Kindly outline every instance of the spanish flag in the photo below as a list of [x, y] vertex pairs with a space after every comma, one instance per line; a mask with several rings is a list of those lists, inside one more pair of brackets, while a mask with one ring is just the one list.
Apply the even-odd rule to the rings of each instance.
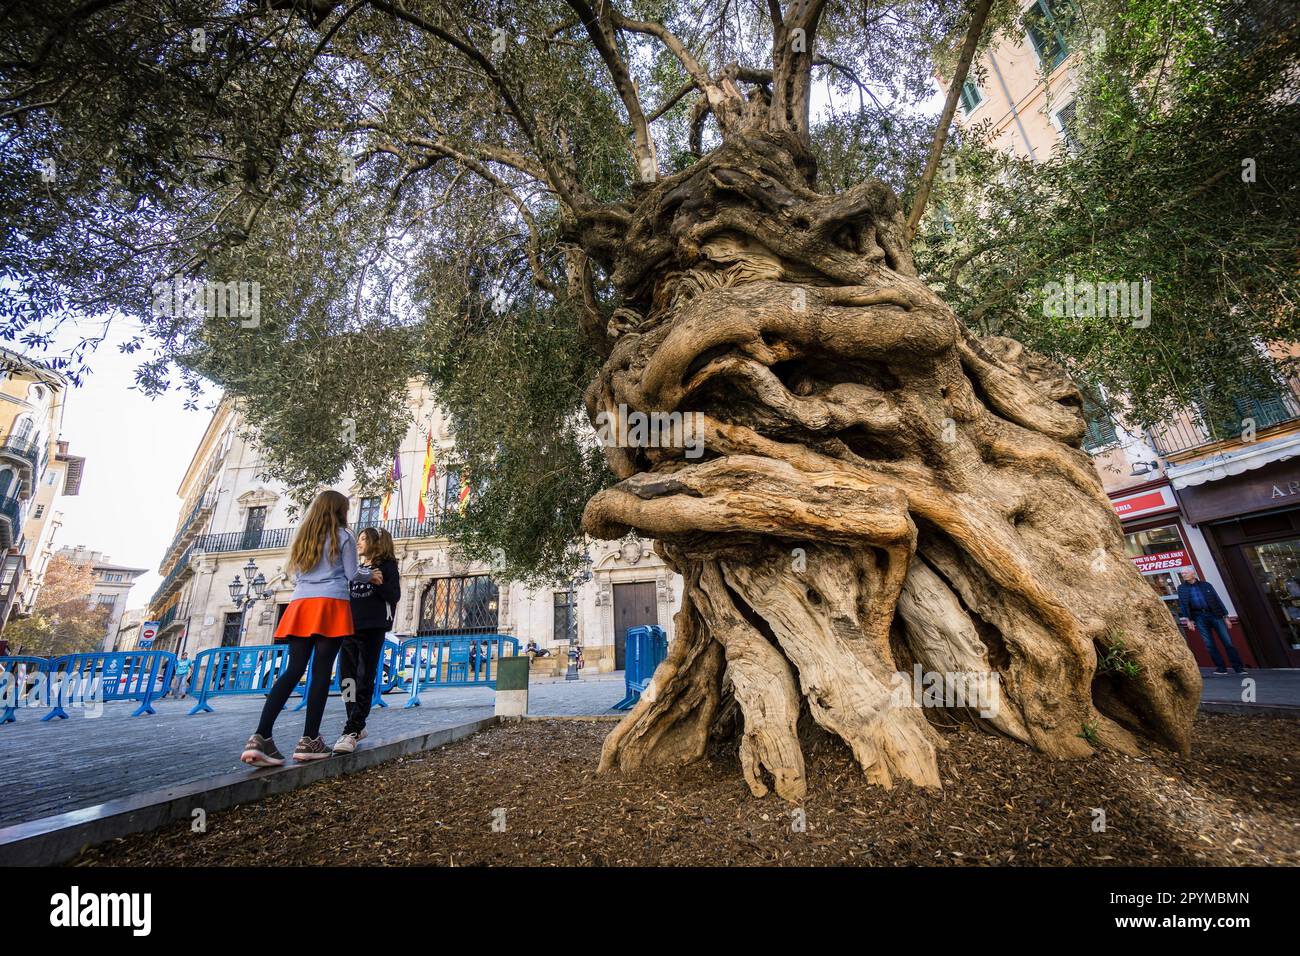
[[418, 520], [422, 525], [426, 520], [426, 499], [431, 487], [436, 490], [436, 466], [433, 455], [431, 431], [427, 431], [426, 450], [422, 466], [418, 497]]
[[382, 521], [389, 521], [389, 512], [392, 495], [392, 490], [394, 486], [400, 486], [401, 474], [399, 454], [395, 452], [390, 476], [391, 482], [382, 499]]
[[460, 487], [458, 500], [460, 515], [464, 514], [470, 494], [470, 484], [468, 476], [468, 468], [462, 468], [460, 475]]

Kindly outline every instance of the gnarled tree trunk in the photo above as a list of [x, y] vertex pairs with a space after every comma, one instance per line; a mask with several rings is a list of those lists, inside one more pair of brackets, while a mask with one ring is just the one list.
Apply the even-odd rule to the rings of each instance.
[[[1045, 753], [1074, 758], [1102, 746], [1133, 753], [1143, 737], [1185, 751], [1202, 681], [1193, 659], [1169, 615], [1126, 557], [1121, 529], [1081, 443], [1081, 395], [1059, 368], [1007, 338], [974, 338], [915, 272], [897, 199], [877, 180], [832, 197], [815, 192], [811, 162], [795, 134], [751, 127], [681, 174], [646, 188], [614, 257], [613, 277], [627, 307], [615, 314], [611, 355], [588, 393], [589, 414], [698, 412], [705, 425], [705, 453], [692, 460], [682, 448], [607, 448], [620, 483], [589, 502], [584, 525], [597, 538], [618, 538], [632, 531], [653, 539], [686, 583], [675, 643], [649, 691], [605, 742], [601, 769], [690, 761], [701, 756], [724, 697], [733, 697], [743, 724], [739, 758], [752, 793], [800, 799], [807, 786], [796, 726], [802, 707], [849, 746], [872, 782], [938, 786], [939, 736], [912, 700], [910, 671], [917, 663], [928, 672], [996, 675], [1001, 692], [996, 711], [976, 719]], [[1106, 655], [1138, 665], [1134, 674], [1098, 665]]]

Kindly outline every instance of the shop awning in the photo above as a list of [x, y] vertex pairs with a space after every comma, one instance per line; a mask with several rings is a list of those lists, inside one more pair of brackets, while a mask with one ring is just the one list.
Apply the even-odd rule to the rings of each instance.
[[1290, 435], [1285, 437], [1250, 445], [1243, 448], [1186, 464], [1167, 468], [1165, 473], [1175, 490], [1200, 485], [1263, 467], [1274, 462], [1281, 461], [1300, 455], [1300, 435]]

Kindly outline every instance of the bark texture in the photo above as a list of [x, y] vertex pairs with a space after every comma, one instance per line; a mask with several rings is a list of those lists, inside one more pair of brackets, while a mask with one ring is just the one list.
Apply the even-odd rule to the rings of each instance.
[[[870, 781], [938, 786], [939, 735], [911, 692], [911, 669], [997, 676], [996, 712], [971, 718], [1054, 756], [1083, 757], [1099, 746], [1135, 752], [1145, 739], [1186, 751], [1200, 688], [1199, 670], [1169, 615], [1126, 557], [1121, 529], [1084, 450], [1081, 395], [1062, 370], [1008, 338], [975, 339], [916, 274], [898, 201], [876, 180], [834, 196], [815, 191], [813, 165], [795, 134], [753, 130], [733, 136], [693, 168], [645, 188], [618, 243], [604, 250], [623, 303], [607, 331], [610, 356], [587, 395], [589, 414], [696, 412], [705, 429], [704, 454], [690, 459], [684, 447], [608, 447], [607, 454], [620, 483], [591, 500], [584, 519], [589, 534], [610, 540], [632, 532], [652, 538], [687, 583], [675, 641], [650, 690], [605, 742], [602, 770], [698, 759], [720, 714], [739, 711], [741, 765], [752, 792], [799, 800], [807, 786], [796, 728], [802, 711], [849, 745]], [[1100, 663], [1108, 655], [1138, 665], [1132, 677]]]

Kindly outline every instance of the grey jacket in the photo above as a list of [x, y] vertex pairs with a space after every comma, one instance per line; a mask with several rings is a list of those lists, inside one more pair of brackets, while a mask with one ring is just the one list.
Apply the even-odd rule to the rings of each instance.
[[350, 582], [364, 583], [369, 581], [372, 573], [370, 567], [358, 567], [356, 539], [348, 528], [339, 531], [339, 558], [331, 564], [327, 548], [317, 565], [309, 571], [296, 574], [292, 600], [304, 598], [333, 598], [346, 601], [350, 600]]

